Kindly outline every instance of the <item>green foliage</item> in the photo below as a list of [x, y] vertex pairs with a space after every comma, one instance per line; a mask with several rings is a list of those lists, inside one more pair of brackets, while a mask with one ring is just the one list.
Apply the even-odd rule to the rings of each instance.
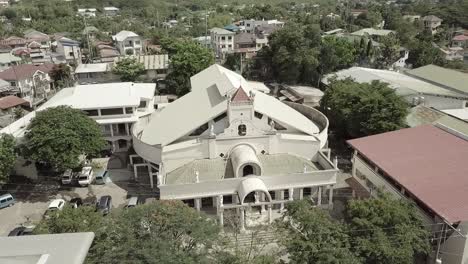
[[289, 255], [290, 263], [343, 264], [356, 264], [360, 263], [359, 259], [356, 257], [350, 248], [350, 238], [347, 234], [346, 226], [331, 219], [330, 216], [320, 209], [313, 207], [310, 201], [304, 200], [289, 203], [283, 217], [275, 223], [281, 238], [281, 242], [286, 248]]
[[58, 170], [63, 170], [76, 167], [80, 164], [79, 155], [96, 155], [104, 148], [106, 144], [102, 137], [102, 133], [98, 124], [92, 119], [86, 116], [82, 111], [71, 108], [67, 106], [60, 106], [40, 111], [37, 113], [28, 126], [25, 135], [25, 140], [22, 146], [22, 151], [25, 158], [31, 159], [36, 161], [48, 163]]
[[10, 173], [14, 166], [16, 158], [15, 149], [15, 143], [14, 139], [11, 135], [5, 134], [0, 134], [0, 183], [3, 183], [9, 180]]
[[108, 218], [105, 227], [96, 234], [96, 240], [88, 256], [88, 263], [207, 263], [208, 252], [216, 241], [218, 233], [218, 228], [214, 222], [178, 201], [159, 201], [123, 211], [117, 211]]
[[241, 59], [240, 55], [236, 54], [227, 54], [225, 61], [223, 65], [225, 67], [231, 70], [240, 72], [241, 64]]
[[55, 65], [49, 74], [53, 81], [56, 88], [60, 88], [69, 87], [73, 85], [73, 79], [70, 68], [67, 64], [60, 63], [62, 64]]
[[426, 254], [430, 251], [429, 238], [429, 233], [425, 228], [421, 219], [413, 205], [410, 204], [403, 200], [390, 198], [390, 194], [385, 193], [374, 199], [358, 200], [353, 200], [349, 202], [346, 212], [346, 217], [349, 224], [349, 231], [352, 236], [351, 244], [358, 255], [365, 257], [365, 264], [372, 264], [377, 263], [386, 264], [391, 264], [395, 263], [406, 264], [413, 264], [416, 256]]
[[120, 76], [120, 80], [126, 82], [135, 82], [138, 78], [141, 75], [145, 72], [145, 68], [143, 64], [139, 62], [134, 58], [124, 58], [119, 61], [116, 64], [112, 70], [114, 74], [118, 75]]
[[333, 71], [345, 68], [351, 66], [357, 59], [357, 51], [353, 45], [349, 42], [342, 38], [326, 37], [322, 39], [321, 51], [319, 59], [320, 63], [319, 69], [321, 74], [327, 74]]
[[361, 14], [356, 18], [355, 23], [355, 24], [365, 28], [368, 28], [373, 27], [382, 22], [382, 15], [379, 13], [381, 12], [369, 10], [368, 12], [365, 12]]
[[183, 95], [190, 92], [190, 77], [200, 72], [214, 63], [214, 57], [210, 50], [191, 40], [179, 40], [175, 41], [167, 41], [163, 42], [163, 48], [169, 51], [170, 61], [171, 59], [170, 72], [167, 77], [166, 80], [171, 91], [179, 96]]
[[377, 67], [379, 68], [388, 69], [393, 63], [399, 59], [400, 55], [400, 46], [398, 38], [395, 35], [391, 34], [387, 35], [389, 36], [383, 36], [380, 40], [381, 45], [379, 49], [380, 53], [377, 60]]
[[34, 230], [34, 234], [49, 234], [64, 233], [87, 232], [96, 232], [103, 227], [104, 221], [101, 213], [96, 211], [94, 206], [83, 206], [76, 208], [66, 205], [62, 211], [58, 211], [50, 214], [48, 219], [43, 219]]
[[331, 126], [335, 128], [339, 134], [349, 137], [359, 137], [376, 134], [399, 129], [405, 127], [405, 118], [408, 112], [408, 106], [404, 99], [395, 94], [394, 90], [388, 87], [388, 84], [375, 81], [371, 83], [357, 83], [350, 79], [344, 80], [332, 80], [327, 89], [321, 103], [322, 111], [326, 114], [330, 121]]

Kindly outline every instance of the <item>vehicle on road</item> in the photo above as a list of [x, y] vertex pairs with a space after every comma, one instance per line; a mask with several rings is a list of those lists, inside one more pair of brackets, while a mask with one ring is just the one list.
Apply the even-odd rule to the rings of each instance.
[[93, 170], [91, 166], [85, 166], [87, 167], [83, 167], [81, 172], [80, 173], [78, 178], [78, 182], [80, 186], [87, 186], [89, 185], [93, 182], [94, 178], [94, 174]]
[[77, 197], [76, 198], [72, 198], [70, 201], [70, 205], [74, 208], [77, 208], [83, 205], [83, 200], [81, 198]]
[[17, 227], [11, 231], [10, 232], [8, 235], [9, 236], [18, 236], [31, 235], [35, 227], [34, 225], [28, 226], [22, 226], [24, 225]]
[[0, 209], [7, 207], [10, 207], [14, 205], [16, 201], [14, 197], [11, 194], [7, 193], [8, 194], [0, 195]]
[[129, 208], [136, 207], [139, 203], [140, 205], [140, 202], [137, 196], [134, 196], [130, 198], [127, 205], [124, 207]]
[[62, 175], [61, 177], [61, 181], [63, 185], [68, 185], [72, 183], [72, 181], [74, 174], [72, 170], [71, 169], [67, 169]]
[[112, 205], [112, 198], [110, 195], [106, 195], [101, 197], [97, 205], [96, 206], [96, 211], [100, 212], [104, 215], [106, 215], [111, 211]]
[[96, 174], [95, 179], [95, 184], [101, 185], [106, 183], [108, 176], [108, 172], [107, 170], [103, 170], [99, 172], [94, 173]]

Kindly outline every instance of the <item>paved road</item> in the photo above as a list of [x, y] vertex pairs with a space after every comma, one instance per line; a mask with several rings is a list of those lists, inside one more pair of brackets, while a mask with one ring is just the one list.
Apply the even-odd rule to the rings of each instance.
[[85, 198], [89, 196], [94, 196], [99, 197], [103, 195], [111, 195], [113, 199], [113, 207], [119, 207], [125, 205], [127, 201], [127, 194], [134, 192], [132, 189], [135, 184], [131, 184], [129, 181], [131, 173], [126, 170], [112, 170], [110, 173], [110, 181], [104, 185], [91, 185], [87, 187], [63, 187], [55, 182], [51, 182], [44, 184], [21, 184], [16, 186], [12, 186], [8, 191], [12, 193], [18, 200], [14, 206], [8, 208], [0, 209], [0, 236], [5, 236], [13, 229], [21, 224], [26, 222], [28, 219], [34, 222], [40, 221], [50, 201], [56, 198], [61, 198], [68, 200], [74, 197], [78, 197]]

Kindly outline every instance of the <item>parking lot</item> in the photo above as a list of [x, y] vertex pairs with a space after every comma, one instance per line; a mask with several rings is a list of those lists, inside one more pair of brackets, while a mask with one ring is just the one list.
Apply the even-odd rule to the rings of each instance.
[[113, 207], [123, 207], [127, 202], [129, 197], [135, 195], [144, 195], [148, 196], [152, 194], [152, 190], [131, 181], [132, 173], [124, 169], [119, 170], [109, 170], [109, 178], [105, 185], [91, 185], [87, 187], [75, 187], [63, 186], [57, 181], [42, 182], [41, 184], [23, 183], [8, 185], [7, 190], [3, 189], [1, 193], [9, 192], [14, 196], [17, 201], [15, 205], [8, 208], [0, 209], [0, 236], [5, 236], [14, 228], [28, 221], [36, 222], [40, 221], [51, 200], [58, 198], [62, 198], [68, 201], [73, 198], [78, 197], [83, 198], [94, 196], [98, 198], [104, 195], [108, 195], [112, 196], [113, 202]]

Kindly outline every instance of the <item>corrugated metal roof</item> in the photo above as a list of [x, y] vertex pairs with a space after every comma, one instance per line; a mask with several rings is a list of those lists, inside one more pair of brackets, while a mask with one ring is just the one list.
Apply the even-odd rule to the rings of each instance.
[[437, 214], [451, 223], [468, 220], [468, 204], [465, 199], [468, 191], [468, 168], [467, 164], [468, 158], [468, 141], [431, 125], [425, 125], [347, 141], [351, 146], [377, 166], [385, 173]]
[[468, 95], [468, 74], [458, 71], [441, 67], [434, 65], [428, 65], [411, 70], [407, 72], [408, 75], [416, 77], [454, 90]]
[[125, 58], [134, 58], [138, 61], [137, 62], [141, 63], [145, 66], [145, 70], [149, 70], [168, 69], [169, 67], [169, 59], [168, 54], [163, 54], [159, 55], [141, 55], [137, 56], [133, 55], [129, 56], [120, 56], [115, 58], [114, 61], [116, 63], [121, 60]]

